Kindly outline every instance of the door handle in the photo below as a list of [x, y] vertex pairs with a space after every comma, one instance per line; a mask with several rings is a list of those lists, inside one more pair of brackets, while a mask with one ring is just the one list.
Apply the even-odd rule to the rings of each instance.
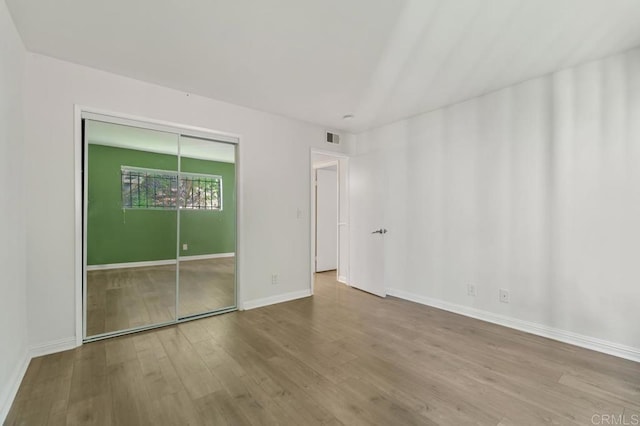
[[385, 229], [381, 228], [381, 229], [376, 230], [372, 232], [372, 234], [376, 234], [377, 233], [382, 234], [386, 234], [388, 232], [387, 229]]

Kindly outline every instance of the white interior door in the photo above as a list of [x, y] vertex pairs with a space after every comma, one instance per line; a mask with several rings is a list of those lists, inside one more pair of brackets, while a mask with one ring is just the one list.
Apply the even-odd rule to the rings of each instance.
[[337, 269], [338, 245], [337, 237], [338, 229], [338, 200], [337, 177], [337, 166], [330, 168], [321, 168], [316, 170], [316, 272], [328, 271]]
[[384, 234], [386, 230], [384, 226], [384, 208], [386, 177], [382, 165], [381, 154], [377, 151], [356, 156], [351, 158], [349, 172], [351, 223], [351, 248], [350, 252], [351, 268], [351, 285], [357, 288], [382, 297], [386, 296], [384, 277]]

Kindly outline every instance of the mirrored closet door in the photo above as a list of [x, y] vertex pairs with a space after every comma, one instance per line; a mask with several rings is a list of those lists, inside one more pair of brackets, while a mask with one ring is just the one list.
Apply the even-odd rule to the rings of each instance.
[[233, 307], [236, 303], [235, 266], [235, 145], [182, 136], [180, 140], [180, 185], [179, 234], [180, 243], [178, 309], [180, 319], [212, 311]]
[[84, 340], [89, 341], [236, 309], [236, 253], [235, 144], [169, 131], [94, 119], [84, 119], [84, 278]]

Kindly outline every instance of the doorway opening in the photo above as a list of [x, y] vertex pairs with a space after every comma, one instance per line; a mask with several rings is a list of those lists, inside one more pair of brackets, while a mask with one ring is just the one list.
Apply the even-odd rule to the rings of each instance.
[[315, 233], [316, 237], [315, 246], [315, 273], [322, 272], [335, 271], [337, 279], [338, 252], [338, 164], [337, 161], [329, 165], [315, 166], [315, 198], [316, 202], [315, 215]]
[[348, 157], [344, 155], [323, 151], [311, 150], [311, 157], [311, 255], [311, 290], [313, 294], [316, 273], [321, 273], [333, 275], [337, 281], [348, 285], [349, 246], [348, 196]]

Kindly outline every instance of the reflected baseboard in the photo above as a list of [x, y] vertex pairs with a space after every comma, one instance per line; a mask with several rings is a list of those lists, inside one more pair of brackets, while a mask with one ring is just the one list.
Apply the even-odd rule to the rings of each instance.
[[201, 260], [213, 259], [220, 258], [224, 258], [235, 257], [235, 252], [230, 252], [232, 253], [226, 253], [208, 254], [202, 255], [184, 256], [180, 256], [179, 259], [180, 261]]
[[[87, 265], [87, 271], [89, 271], [129, 268], [136, 268], [158, 266], [172, 265], [176, 263], [176, 259], [169, 259], [165, 260], [146, 261], [134, 262], [91, 265]], [[200, 255], [188, 256], [179, 256], [179, 261], [205, 260], [210, 259], [234, 257], [236, 253], [232, 252], [230, 253], [221, 253]]]

